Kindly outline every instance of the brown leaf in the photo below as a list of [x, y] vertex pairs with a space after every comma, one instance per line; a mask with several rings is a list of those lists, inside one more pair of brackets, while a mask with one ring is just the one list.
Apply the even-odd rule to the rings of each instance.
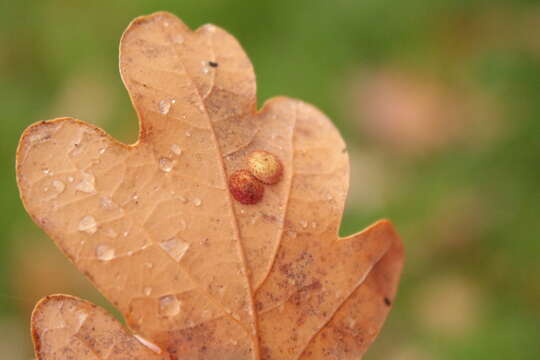
[[[357, 358], [374, 338], [388, 310], [385, 300], [394, 297], [403, 258], [400, 241], [389, 222], [382, 221], [351, 237], [340, 239], [338, 233], [348, 185], [349, 165], [344, 143], [331, 121], [311, 105], [288, 98], [274, 98], [256, 112], [255, 78], [250, 61], [232, 35], [210, 24], [192, 32], [176, 16], [161, 12], [134, 20], [125, 32], [120, 45], [120, 71], [140, 120], [139, 142], [125, 146], [93, 126], [68, 117], [35, 124], [23, 133], [17, 156], [18, 183], [25, 208], [70, 259], [124, 315], [129, 327], [162, 347], [174, 359], [331, 359], [334, 353], [347, 352], [344, 358]], [[246, 158], [255, 150], [271, 153], [282, 162], [283, 173], [276, 185], [265, 185], [262, 200], [248, 206], [233, 199], [228, 188], [228, 178], [237, 171], [246, 169]], [[344, 333], [329, 345], [326, 332]], [[352, 322], [359, 323], [353, 332], [343, 327]]]
[[37, 357], [44, 360], [55, 359], [102, 360], [143, 359], [147, 360], [170, 359], [166, 353], [159, 354], [144, 345], [124, 329], [121, 324], [103, 310], [88, 302], [74, 297], [63, 295], [53, 295], [41, 300], [36, 306], [32, 315], [32, 334]]

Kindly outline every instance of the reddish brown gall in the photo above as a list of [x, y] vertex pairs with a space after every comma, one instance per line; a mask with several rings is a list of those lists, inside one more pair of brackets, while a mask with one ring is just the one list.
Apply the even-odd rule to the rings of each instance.
[[247, 170], [238, 170], [229, 177], [229, 188], [232, 195], [239, 202], [246, 205], [258, 203], [262, 198], [264, 193], [264, 185], [258, 180]]

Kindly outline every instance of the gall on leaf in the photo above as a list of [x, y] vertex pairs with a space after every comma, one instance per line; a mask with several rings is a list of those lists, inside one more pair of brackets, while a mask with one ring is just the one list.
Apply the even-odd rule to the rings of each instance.
[[264, 151], [254, 151], [248, 155], [247, 162], [248, 164], [248, 168], [252, 175], [262, 182], [266, 184], [275, 184], [280, 181], [283, 173], [283, 167], [280, 161], [272, 154], [268, 152]]
[[[156, 354], [138, 346], [133, 332], [158, 347], [164, 359], [298, 360], [360, 358], [378, 334], [391, 307], [386, 305], [384, 298], [400, 301], [395, 297], [403, 260], [402, 242], [389, 221], [382, 220], [353, 235], [341, 239], [338, 235], [349, 182], [349, 162], [342, 137], [329, 119], [312, 105], [283, 96], [269, 100], [257, 111], [255, 76], [251, 63], [234, 37], [216, 26], [206, 25], [193, 32], [173, 14], [161, 12], [134, 19], [120, 41], [120, 72], [139, 119], [139, 139], [131, 145], [121, 143], [93, 125], [69, 117], [34, 124], [24, 131], [17, 150], [17, 181], [24, 208], [70, 260], [123, 315], [130, 332], [90, 304], [62, 295], [38, 303], [33, 321], [36, 356], [39, 360], [66, 358], [151, 359]], [[257, 150], [273, 154], [284, 167], [279, 181], [271, 186], [263, 186], [264, 196], [248, 207], [231, 196], [229, 181], [239, 171], [248, 171], [246, 159]], [[252, 202], [259, 196], [257, 190], [247, 198]]]
[[264, 193], [264, 185], [247, 170], [238, 170], [229, 177], [229, 188], [234, 198], [241, 203], [246, 205], [258, 203], [263, 197]]

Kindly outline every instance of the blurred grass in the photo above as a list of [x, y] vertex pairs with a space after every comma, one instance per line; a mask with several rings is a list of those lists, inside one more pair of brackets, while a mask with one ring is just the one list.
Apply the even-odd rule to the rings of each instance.
[[[40, 1], [0, 2], [0, 107], [1, 111], [0, 176], [0, 304], [0, 332], [12, 331], [0, 338], [1, 358], [25, 359], [31, 356], [27, 334], [28, 314], [37, 298], [56, 292], [70, 292], [99, 303], [105, 303], [29, 219], [19, 202], [14, 173], [14, 154], [21, 131], [34, 121], [69, 115], [100, 125], [123, 141], [135, 141], [136, 119], [118, 74], [117, 53], [118, 39], [131, 18], [158, 10], [172, 11], [193, 27], [209, 22], [222, 26], [237, 37], [253, 61], [257, 73], [259, 103], [280, 93], [310, 101], [327, 113], [340, 128], [349, 146], [353, 171], [351, 197], [342, 228], [344, 234], [354, 232], [383, 216], [391, 218], [404, 238], [408, 257], [398, 299], [379, 340], [366, 359], [540, 359], [540, 221], [540, 8], [538, 0], [412, 0], [404, 2], [374, 0], [244, 1], [236, 0], [132, 1], [121, 4], [104, 1]], [[391, 97], [381, 93], [382, 103], [372, 104], [379, 74], [397, 74], [420, 96], [410, 99], [408, 91], [393, 91]], [[390, 123], [390, 130], [379, 127], [378, 117], [364, 110], [371, 105], [375, 115], [390, 109], [407, 109], [414, 117]], [[423, 93], [425, 79], [453, 99], [424, 118], [414, 116], [440, 100], [430, 92]], [[417, 121], [445, 143], [434, 145], [410, 126]], [[443, 120], [448, 114], [472, 104], [474, 110]], [[404, 134], [388, 143], [389, 130]], [[40, 279], [44, 273], [57, 280]], [[406, 144], [418, 145], [412, 153]], [[477, 98], [489, 99], [480, 105]], [[457, 292], [463, 297], [446, 296]]]

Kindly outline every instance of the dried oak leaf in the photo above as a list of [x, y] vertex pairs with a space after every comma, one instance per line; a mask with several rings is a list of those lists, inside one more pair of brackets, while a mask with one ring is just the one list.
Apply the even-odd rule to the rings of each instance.
[[[70, 259], [123, 314], [130, 330], [158, 345], [166, 359], [356, 359], [364, 353], [380, 330], [394, 297], [402, 265], [403, 251], [400, 239], [388, 221], [380, 221], [361, 232], [346, 238], [337, 237], [348, 186], [349, 168], [344, 141], [329, 119], [311, 105], [284, 97], [270, 100], [257, 112], [254, 71], [248, 58], [233, 36], [210, 24], [193, 32], [175, 16], [162, 12], [134, 19], [124, 34], [120, 44], [120, 71], [140, 121], [139, 142], [125, 146], [92, 125], [68, 117], [33, 124], [23, 133], [17, 155], [17, 178], [22, 200], [29, 214]], [[161, 358], [138, 345], [124, 328], [91, 304], [66, 296], [56, 296], [39, 303], [34, 312], [32, 324], [38, 359], [76, 359]], [[266, 185], [263, 199], [254, 205], [244, 205], [233, 199], [227, 186], [230, 175], [246, 166], [246, 157], [254, 150], [269, 152], [282, 161], [283, 173], [278, 185]]]

